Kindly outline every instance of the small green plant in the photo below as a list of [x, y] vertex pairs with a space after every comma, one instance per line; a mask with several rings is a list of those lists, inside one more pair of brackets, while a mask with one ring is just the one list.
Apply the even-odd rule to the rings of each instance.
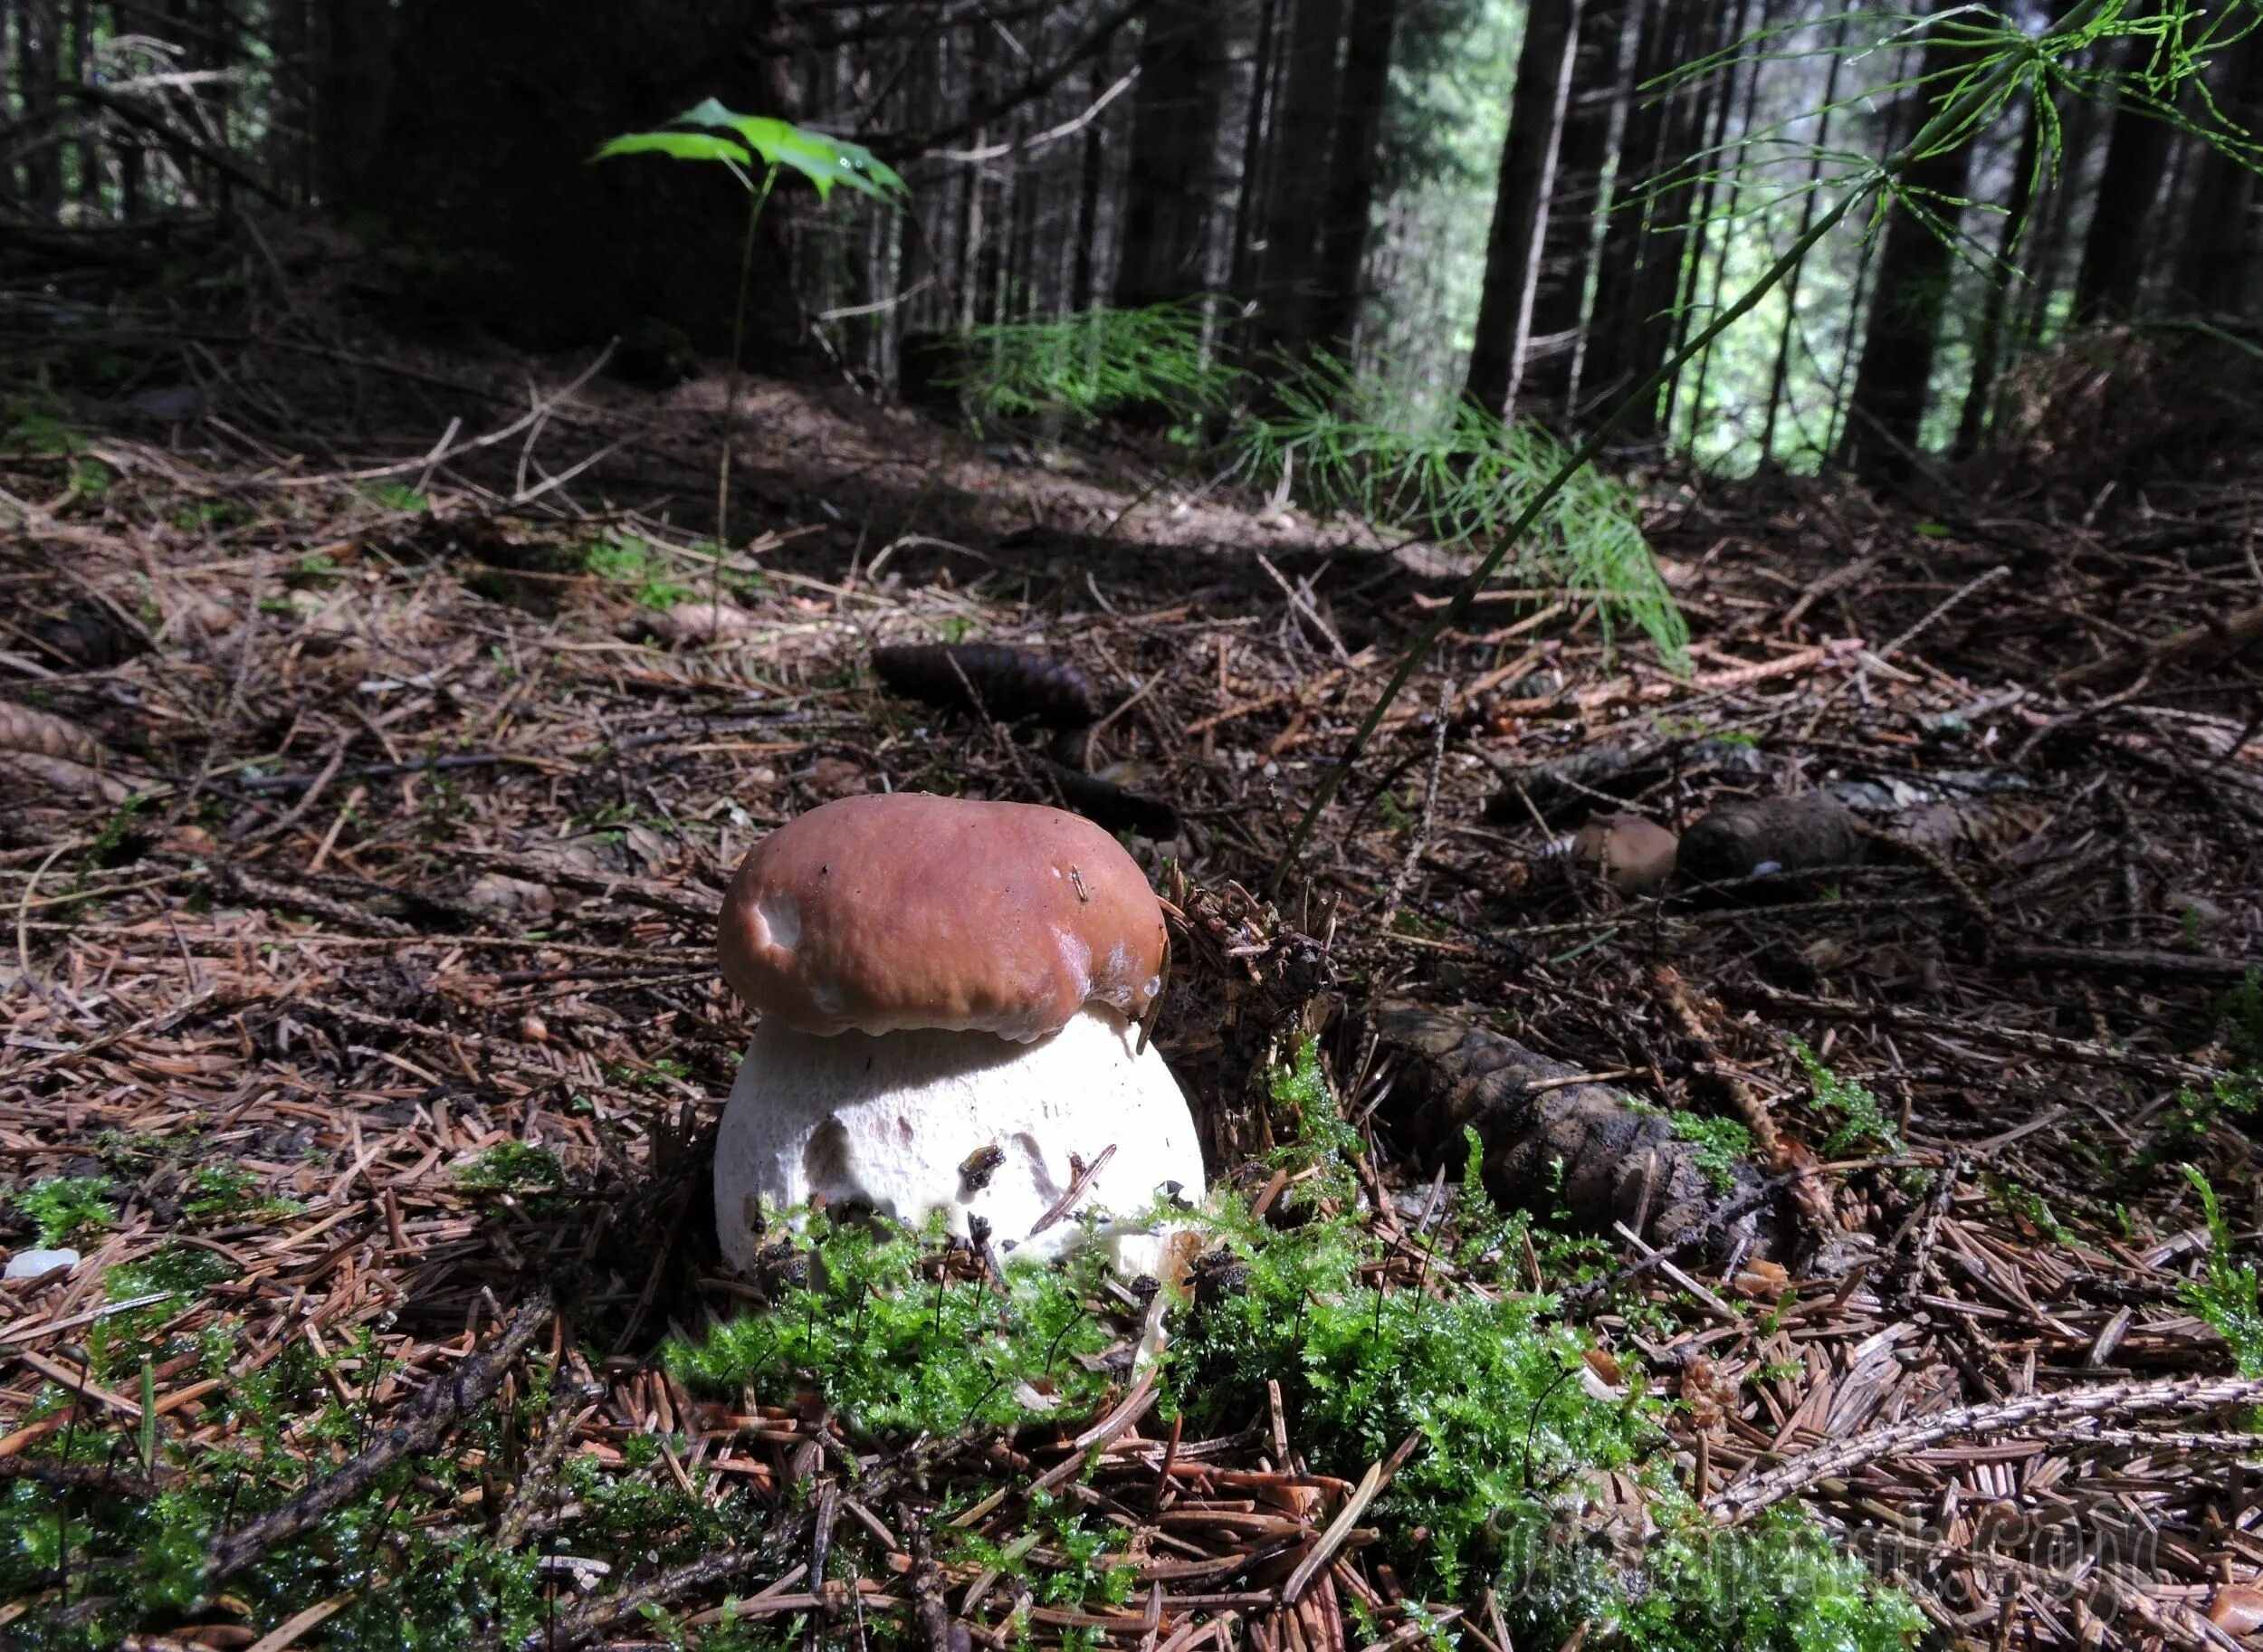
[[2249, 970], [2240, 981], [2227, 992], [2220, 1006], [2219, 1012], [2224, 1044], [2242, 1067], [2263, 1067], [2263, 970]]
[[1860, 1083], [1839, 1076], [1803, 1041], [1787, 1033], [1784, 1039], [1811, 1088], [1810, 1106], [1836, 1116], [1838, 1121], [1821, 1148], [1826, 1158], [1837, 1158], [1866, 1149], [1897, 1157], [1906, 1151], [1893, 1122], [1887, 1117], [1875, 1094]]
[[[113, 866], [138, 813], [150, 800], [148, 795], [138, 793], [129, 797], [115, 809], [103, 824], [88, 850], [86, 865], [91, 868]], [[82, 884], [74, 883], [74, 891]]]
[[114, 482], [115, 475], [110, 465], [98, 459], [81, 456], [73, 462], [70, 473], [68, 492], [72, 499], [99, 500], [106, 494]]
[[2002, 1206], [2060, 1244], [2071, 1246], [2077, 1243], [2077, 1237], [2057, 1216], [2049, 1204], [2030, 1188], [2007, 1179], [1991, 1178], [1991, 1182]]
[[[1575, 600], [1593, 603], [1607, 636], [1614, 617], [1629, 619], [1647, 634], [1671, 669], [1687, 669], [1687, 629], [1642, 534], [1638, 503], [1630, 491], [1587, 463], [1571, 469], [1562, 445], [1535, 423], [1509, 423], [1463, 400], [1442, 417], [1421, 415], [1388, 385], [1322, 353], [1277, 364], [1269, 411], [1243, 422], [1237, 437], [1238, 461], [1253, 481], [1290, 476], [1315, 502], [1453, 547], [1499, 545], [1529, 508], [1538, 503], [1545, 513], [1526, 529], [1504, 570], [1515, 578], [1551, 578]], [[1564, 478], [1552, 493], [1545, 486], [1560, 473]]]
[[719, 545], [711, 587], [711, 600], [721, 603], [722, 549], [730, 544], [728, 509], [732, 444], [742, 368], [745, 314], [751, 281], [756, 234], [768, 200], [783, 170], [789, 169], [808, 179], [825, 202], [837, 184], [889, 205], [902, 201], [908, 192], [902, 177], [863, 146], [773, 118], [737, 114], [711, 96], [673, 118], [665, 128], [616, 136], [599, 148], [592, 160], [647, 154], [720, 165], [744, 188], [750, 202], [733, 310], [730, 368], [723, 411], [717, 478], [716, 537]]
[[111, 1218], [111, 1180], [102, 1176], [71, 1176], [44, 1179], [12, 1195], [12, 1203], [33, 1222], [42, 1247], [55, 1247], [107, 1227]]
[[584, 549], [584, 564], [588, 571], [604, 578], [615, 580], [636, 580], [645, 578], [653, 564], [647, 541], [638, 536], [610, 529]]
[[378, 482], [369, 485], [366, 491], [367, 497], [382, 510], [397, 513], [421, 513], [430, 511], [430, 500], [425, 494], [406, 484], [393, 482]]
[[253, 1217], [273, 1217], [290, 1214], [299, 1208], [294, 1201], [282, 1198], [263, 1198], [256, 1194], [257, 1178], [248, 1170], [234, 1164], [209, 1164], [202, 1167], [191, 1177], [181, 1206], [185, 1215], [196, 1222], [213, 1222]]
[[[635, 601], [642, 607], [663, 609], [696, 598], [697, 593], [691, 587], [665, 578], [664, 566], [653, 554], [648, 541], [636, 535], [609, 530], [583, 550], [584, 565], [588, 571], [612, 582], [635, 583], [638, 587]], [[745, 583], [734, 578], [734, 586]]]
[[2239, 1373], [2248, 1376], [2263, 1375], [2263, 1303], [2258, 1302], [2258, 1275], [2254, 1265], [2234, 1261], [2231, 1235], [2216, 1191], [2197, 1166], [2186, 1165], [2183, 1170], [2201, 1199], [2210, 1240], [2201, 1278], [2184, 1282], [2179, 1293], [2187, 1306], [2218, 1331], [2230, 1347]]
[[1726, 1192], [1733, 1188], [1737, 1168], [1750, 1163], [1753, 1145], [1749, 1130], [1739, 1122], [1731, 1119], [1677, 1112], [1671, 1114], [1671, 1124], [1675, 1135], [1695, 1145], [1694, 1161], [1716, 1191]]
[[556, 1190], [565, 1187], [565, 1170], [555, 1153], [549, 1150], [526, 1141], [510, 1141], [487, 1149], [454, 1171], [458, 1185], [472, 1191], [516, 1192]]
[[59, 415], [18, 406], [8, 408], [9, 417], [5, 434], [0, 435], [0, 444], [11, 449], [48, 456], [64, 456], [82, 451], [84, 443]]
[[973, 328], [964, 335], [969, 365], [963, 374], [946, 382], [960, 390], [976, 419], [1038, 415], [1062, 418], [1073, 425], [1090, 425], [1110, 413], [1141, 405], [1165, 405], [1188, 426], [1230, 406], [1243, 386], [1244, 375], [1219, 357], [1212, 339], [1208, 300], [1199, 297], [1139, 309], [1095, 309], [1057, 320], [1004, 322]]
[[1269, 1078], [1269, 1091], [1275, 1106], [1284, 1111], [1294, 1130], [1292, 1137], [1271, 1155], [1275, 1166], [1294, 1172], [1318, 1171], [1310, 1184], [1314, 1193], [1330, 1200], [1342, 1211], [1352, 1208], [1358, 1194], [1353, 1161], [1362, 1149], [1359, 1134], [1346, 1122], [1321, 1065], [1316, 1041], [1307, 1036], [1296, 1044], [1286, 1065], [1275, 1065]]

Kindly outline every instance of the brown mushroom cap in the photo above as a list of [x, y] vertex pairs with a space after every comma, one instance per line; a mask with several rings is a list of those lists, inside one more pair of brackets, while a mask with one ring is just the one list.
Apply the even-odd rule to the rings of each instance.
[[852, 796], [820, 806], [771, 833], [752, 847], [734, 877], [721, 913], [718, 947], [723, 976], [747, 1005], [802, 1031], [821, 1035], [931, 1028], [984, 1031], [1023, 1042], [1049, 1035], [1093, 1001], [1137, 1019], [1159, 993], [1167, 942], [1160, 904], [1136, 862], [1098, 825], [1050, 807], [895, 794]]

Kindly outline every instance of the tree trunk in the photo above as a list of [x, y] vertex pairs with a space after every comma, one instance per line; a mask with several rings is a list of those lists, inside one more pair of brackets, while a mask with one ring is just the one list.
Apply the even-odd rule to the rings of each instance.
[[1120, 308], [1135, 308], [1191, 297], [1203, 290], [1215, 180], [1215, 152], [1224, 81], [1223, 38], [1210, 7], [1198, 0], [1162, 0], [1149, 11], [1140, 53], [1127, 189], [1114, 302]]
[[2039, 158], [2040, 127], [2031, 102], [2023, 106], [2020, 138], [2006, 203], [2002, 234], [1993, 265], [1987, 272], [1988, 283], [1972, 347], [1972, 372], [1951, 453], [1960, 460], [1977, 452], [1989, 425], [1995, 383], [2002, 355], [2005, 313], [2009, 301], [2012, 266], [2033, 205], [2033, 184]]
[[[229, 0], [205, 0], [202, 9], [204, 44], [196, 58], [196, 66], [224, 72], [237, 66], [236, 21], [231, 14]], [[223, 77], [196, 90], [192, 95], [201, 110], [204, 134], [223, 151], [229, 147], [235, 85], [232, 80]], [[206, 188], [216, 214], [224, 219], [234, 212], [236, 183], [229, 169], [215, 166], [209, 167]]]
[[1517, 66], [1488, 239], [1480, 301], [1466, 382], [1466, 395], [1478, 406], [1506, 418], [1516, 400], [1532, 329], [1540, 258], [1551, 211], [1551, 187], [1557, 175], [1573, 71], [1580, 0], [1531, 0]]
[[[1093, 307], [1096, 292], [1094, 257], [1099, 206], [1103, 169], [1103, 120], [1097, 117], [1087, 124], [1083, 138], [1069, 302], [1071, 312], [1082, 312]], [[1096, 102], [1103, 91], [1105, 53], [1094, 57], [1088, 83], [1088, 103]]]
[[[2075, 320], [2077, 324], [2129, 320], [2135, 314], [2150, 246], [2145, 225], [2161, 194], [2175, 134], [2172, 124], [2154, 114], [2126, 107], [2115, 110], [2077, 276]], [[2138, 68], [2152, 49], [2147, 37], [2138, 36], [2125, 43], [2126, 68]]]
[[[1674, 349], [1679, 349], [1701, 307], [1706, 303], [1704, 267], [1720, 177], [1718, 169], [1733, 107], [1737, 104], [1737, 67], [1749, 58], [1751, 62], [1740, 118], [1742, 129], [1749, 131], [1764, 43], [1743, 46], [1737, 60], [1726, 69], [1714, 95], [1713, 122], [1706, 152], [1712, 158], [1699, 192], [1688, 254], [1684, 301], [1679, 308]], [[1703, 418], [1703, 403], [1714, 349], [1708, 348], [1697, 362], [1690, 394], [1691, 441]], [[1729, 167], [1726, 219], [1733, 225], [1746, 146], [1740, 141], [1735, 158]], [[1724, 225], [1712, 279], [1712, 306], [1720, 306], [1732, 229]], [[1751, 15], [1751, 0], [1737, 0], [1735, 14], [1721, 49], [1744, 42]], [[1678, 377], [1666, 387], [1665, 429], [1673, 431], [1681, 386]], [[1764, 32], [1771, 16], [1765, 6], [1761, 21]]]
[[[2258, 184], [2256, 173], [2222, 149], [2210, 145], [2201, 158], [2183, 243], [2179, 253], [2171, 297], [2174, 307], [2210, 315], [2243, 315], [2258, 249]], [[2224, 118], [2235, 127], [2251, 133], [2263, 127], [2263, 38], [2251, 32], [2227, 53], [2215, 98]]]
[[1582, 324], [1603, 205], [1603, 172], [1609, 155], [1627, 21], [1626, 0], [1584, 0], [1557, 159], [1533, 283], [1533, 299], [1518, 399], [1540, 415], [1561, 421], [1569, 412], [1579, 367]]
[[[316, 21], [314, 81], [314, 133], [317, 180], [323, 204], [335, 210], [369, 204], [371, 182], [386, 127], [396, 14], [387, 0], [330, 0], [313, 8]], [[444, 78], [440, 66], [419, 65], [426, 77]], [[492, 49], [512, 50], [503, 40], [491, 40]], [[459, 20], [459, 26], [477, 30], [466, 20]]]
[[24, 200], [33, 219], [52, 223], [59, 220], [63, 196], [62, 146], [60, 134], [61, 14], [57, 0], [15, 0], [15, 71], [28, 141], [21, 164]]
[[[102, 216], [104, 173], [101, 141], [92, 122], [84, 123], [76, 150], [75, 197], [84, 222], [94, 223]], [[83, 83], [92, 81], [94, 40], [91, 0], [72, 0], [70, 14], [70, 58], [72, 78]]]
[[279, 193], [301, 205], [310, 197], [312, 146], [309, 131], [313, 101], [309, 94], [311, 36], [307, 0], [270, 0], [266, 37], [273, 65], [265, 150], [269, 177]]
[[[954, 288], [958, 308], [956, 325], [963, 330], [982, 321], [982, 254], [989, 234], [988, 189], [981, 162], [972, 162], [963, 167], [957, 223]], [[992, 36], [990, 31], [979, 29], [972, 33], [968, 50], [965, 96], [969, 106], [982, 107], [989, 94], [988, 79]], [[969, 148], [979, 151], [988, 146], [988, 127], [978, 124], [969, 134]]]
[[[1902, 180], [1913, 197], [1926, 204], [1934, 222], [1929, 224], [1898, 199], [1887, 215], [1866, 332], [1848, 409], [1841, 457], [1865, 481], [1894, 481], [1907, 474], [1917, 446], [1953, 263], [1953, 238], [1969, 183], [1970, 143], [1959, 142], [1954, 148], [1913, 161]], [[1912, 107], [1899, 124], [1904, 130], [1916, 130], [1929, 115], [1943, 88], [1967, 60], [1969, 47], [1936, 33], [1926, 44], [1917, 81], [1903, 96]]]
[[[1674, 183], [1657, 198], [1640, 263], [1628, 323], [1632, 337], [1625, 379], [1630, 387], [1646, 379], [1665, 362], [1681, 329], [1684, 275], [1698, 198], [1692, 181], [1676, 177], [1703, 147], [1716, 99], [1727, 95], [1717, 77], [1710, 77], [1693, 91], [1686, 88], [1670, 102], [1654, 177]], [[1676, 5], [1682, 25], [1672, 62], [1696, 62], [1717, 50], [1726, 16], [1726, 0], [1696, 5], [1682, 0]], [[1660, 410], [1671, 390], [1669, 387], [1634, 413], [1625, 428], [1631, 438], [1641, 440], [1658, 434]]]
[[1013, 254], [1010, 262], [1007, 299], [1007, 320], [1024, 320], [1031, 316], [1036, 298], [1036, 249], [1040, 178], [1035, 171], [1017, 170], [1011, 177], [1013, 234]]
[[1328, 146], [1335, 115], [1345, 0], [1294, 0], [1280, 109], [1273, 124], [1271, 182], [1257, 258], [1256, 295], [1260, 308], [1256, 334], [1262, 348], [1289, 351], [1310, 340], [1307, 310], [1312, 295], [1313, 263], [1329, 177]]
[[1684, 0], [1641, 0], [1640, 33], [1627, 90], [1628, 108], [1621, 129], [1608, 221], [1599, 258], [1595, 295], [1580, 380], [1580, 401], [1588, 406], [1600, 406], [1628, 383], [1634, 330], [1640, 315], [1637, 288], [1653, 204], [1642, 193], [1657, 174], [1665, 129], [1666, 100], [1642, 89], [1670, 65], [1675, 43], [1676, 8]]
[[[1798, 300], [1804, 261], [1790, 269], [1782, 290], [1783, 317], [1777, 341], [1761, 442], [1762, 460], [1773, 457], [1780, 410], [1787, 393], [1790, 347], [1800, 318]], [[1804, 239], [1812, 226], [1822, 172], [1829, 152], [1830, 129], [1843, 56], [1844, 22], [1835, 30], [1801, 207], [1796, 240]]]
[[1312, 342], [1348, 356], [1357, 320], [1378, 170], [1381, 119], [1388, 91], [1390, 53], [1399, 0], [1352, 0], [1347, 32], [1346, 58], [1330, 150], [1329, 183], [1315, 271], [1316, 289], [1309, 315]]
[[1255, 234], [1268, 168], [1266, 138], [1275, 83], [1275, 44], [1280, 0], [1260, 0], [1249, 93], [1240, 156], [1227, 288], [1237, 298], [1252, 298]]

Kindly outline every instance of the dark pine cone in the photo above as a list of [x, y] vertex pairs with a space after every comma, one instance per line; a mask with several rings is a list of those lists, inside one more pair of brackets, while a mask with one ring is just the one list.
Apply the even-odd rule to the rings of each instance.
[[1074, 665], [1015, 647], [987, 644], [886, 645], [874, 649], [871, 661], [883, 683], [893, 692], [943, 709], [978, 709], [968, 692], [969, 684], [979, 700], [979, 709], [994, 721], [1017, 721], [1030, 717], [1055, 728], [1071, 728], [1091, 722], [1095, 715], [1091, 681]]

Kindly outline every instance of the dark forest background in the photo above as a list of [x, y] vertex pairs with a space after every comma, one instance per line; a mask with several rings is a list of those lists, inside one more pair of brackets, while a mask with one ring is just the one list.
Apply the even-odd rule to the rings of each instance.
[[[1873, 163], [1906, 142], [1943, 93], [2071, 10], [2063, 3], [1906, 17], [1770, 0], [1113, 0], [1106, 2], [769, 0], [728, 7], [565, 1], [8, 0], [0, 224], [25, 255], [62, 242], [127, 261], [245, 212], [318, 205], [385, 257], [405, 303], [543, 347], [666, 326], [710, 353], [726, 348], [742, 211], [735, 186], [711, 168], [659, 162], [590, 167], [597, 145], [707, 98], [856, 139], [905, 176], [909, 210], [783, 189], [758, 248], [750, 365], [844, 372], [883, 395], [922, 385], [936, 338], [982, 325], [1189, 301], [1201, 308], [1204, 349], [1248, 364], [1332, 351], [1421, 418], [1459, 396], [1575, 433], [1659, 368]], [[2010, 99], [1965, 140], [1915, 164], [1890, 212], [1856, 211], [1751, 312], [1635, 409], [1625, 433], [1733, 470], [1843, 458], [1874, 477], [1899, 474], [1919, 452], [1969, 456], [2021, 412], [2022, 363], [2102, 324], [2182, 322], [2238, 335], [2263, 302], [2262, 231], [2246, 138], [2263, 90], [2251, 5], [2085, 6], [2108, 25], [2053, 69], [2048, 99]]]

